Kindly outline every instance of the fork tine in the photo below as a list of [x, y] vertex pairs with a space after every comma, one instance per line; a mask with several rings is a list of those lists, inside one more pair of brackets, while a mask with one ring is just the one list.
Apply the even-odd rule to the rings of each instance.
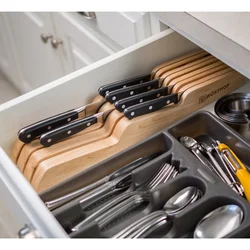
[[162, 166], [158, 172], [152, 177], [148, 185], [148, 186], [152, 186], [157, 179], [158, 179], [165, 170], [169, 168], [169, 164], [166, 163], [163, 165]]
[[170, 175], [173, 170], [173, 167], [171, 166], [168, 170], [164, 172], [160, 178], [157, 179], [159, 180], [157, 180], [152, 188], [154, 188], [160, 184], [163, 183], [166, 178], [166, 176], [169, 176], [169, 173]]
[[156, 187], [159, 183], [165, 176], [166, 174], [170, 172], [172, 167], [170, 166], [172, 165], [168, 165], [168, 168], [165, 168], [164, 171], [162, 171], [160, 175], [156, 178], [155, 177], [154, 183], [153, 181], [149, 187], [152, 188]]

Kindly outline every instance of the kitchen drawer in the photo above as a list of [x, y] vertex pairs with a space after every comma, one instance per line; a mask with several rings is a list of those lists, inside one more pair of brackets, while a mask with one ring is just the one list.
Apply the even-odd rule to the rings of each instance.
[[41, 237], [65, 237], [64, 232], [41, 201], [31, 186], [10, 159], [11, 148], [16, 138], [17, 131], [22, 127], [49, 116], [82, 105], [87, 104], [97, 93], [97, 89], [103, 84], [149, 72], [157, 65], [165, 61], [179, 56], [197, 49], [197, 46], [172, 30], [168, 30], [158, 34], [130, 47], [123, 50], [90, 65], [30, 92], [0, 106], [0, 163], [2, 166], [0, 169], [0, 176], [1, 184], [10, 194], [11, 203], [4, 202], [0, 207], [1, 225], [9, 225], [9, 219], [3, 215], [5, 210], [9, 210], [13, 217], [17, 216], [13, 209], [21, 206], [23, 210], [19, 210], [18, 217], [23, 218], [13, 227], [9, 226], [6, 235], [17, 236], [17, 228], [25, 224], [32, 224], [39, 232]]
[[[126, 78], [150, 72], [157, 65], [166, 61], [198, 49], [197, 46], [182, 36], [170, 29], [167, 30], [107, 57], [86, 67], [72, 73], [17, 98], [0, 106], [0, 179], [0, 193], [4, 192], [7, 202], [0, 204], [0, 232], [6, 232], [6, 236], [16, 237], [18, 229], [26, 224], [34, 227], [38, 232], [41, 237], [68, 237], [59, 224], [43, 204], [39, 197], [31, 186], [10, 159], [11, 148], [16, 138], [16, 133], [20, 128], [39, 120], [70, 109], [79, 106], [89, 103], [97, 94], [97, 89], [104, 84]], [[10, 225], [10, 219], [3, 215], [8, 211], [12, 218], [18, 217], [18, 219], [13, 219], [14, 226]], [[2, 224], [7, 230], [4, 231]]]

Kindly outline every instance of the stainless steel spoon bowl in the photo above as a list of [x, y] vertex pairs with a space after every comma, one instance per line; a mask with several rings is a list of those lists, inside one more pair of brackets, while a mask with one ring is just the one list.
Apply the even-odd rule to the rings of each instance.
[[218, 208], [214, 210], [208, 214], [198, 223], [194, 232], [194, 238], [221, 238], [227, 235], [233, 231], [241, 225], [243, 218], [243, 212], [241, 208], [239, 206], [235, 205], [226, 205]]
[[195, 187], [191, 186], [190, 186], [183, 189], [170, 198], [165, 204], [163, 208], [167, 215], [172, 216], [170, 215], [174, 215], [181, 211], [188, 205], [191, 203], [193, 203], [199, 196], [199, 189]]

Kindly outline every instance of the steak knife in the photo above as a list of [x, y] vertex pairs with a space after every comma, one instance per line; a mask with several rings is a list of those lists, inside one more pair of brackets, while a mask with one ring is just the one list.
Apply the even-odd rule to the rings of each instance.
[[106, 120], [108, 116], [115, 108], [107, 110], [108, 111], [98, 113], [93, 115], [76, 121], [57, 128], [41, 135], [40, 140], [41, 145], [48, 147], [56, 143], [57, 142], [67, 138], [78, 133], [91, 126], [97, 123], [104, 123]]

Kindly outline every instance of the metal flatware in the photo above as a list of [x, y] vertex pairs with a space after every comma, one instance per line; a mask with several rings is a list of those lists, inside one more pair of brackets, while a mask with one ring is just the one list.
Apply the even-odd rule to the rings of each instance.
[[212, 165], [200, 151], [198, 146], [199, 146], [197, 141], [196, 140], [192, 138], [187, 136], [184, 136], [180, 138], [180, 140], [181, 144], [191, 151], [202, 163], [202, 164], [206, 166], [213, 172], [215, 172], [213, 165]]
[[79, 189], [66, 195], [65, 195], [53, 200], [45, 202], [45, 205], [51, 210], [52, 210], [66, 203], [71, 200], [92, 190], [102, 185], [119, 177], [126, 175], [130, 173], [139, 167], [148, 162], [159, 156], [161, 153], [157, 152], [148, 156], [139, 158], [114, 172], [111, 174], [89, 185]]
[[92, 221], [95, 220], [101, 216], [104, 212], [108, 211], [113, 207], [125, 200], [131, 197], [136, 194], [141, 194], [138, 192], [126, 192], [128, 193], [124, 193], [119, 196], [112, 199], [112, 200], [107, 203], [106, 203], [99, 209], [93, 213], [85, 219], [72, 228], [71, 231], [77, 231]]
[[236, 175], [240, 182], [243, 187], [245, 195], [248, 201], [250, 201], [250, 174], [244, 165], [232, 150], [226, 145], [217, 141], [216, 142], [217, 146], [220, 151], [223, 158], [226, 163], [231, 169], [235, 175]]
[[214, 149], [214, 148], [203, 142], [202, 142], [198, 145], [200, 145], [200, 150], [208, 155], [208, 156], [212, 162], [215, 168], [217, 175], [226, 183], [230, 186], [231, 186], [233, 190], [241, 195], [243, 195], [241, 188], [237, 185], [231, 185], [236, 181], [230, 173], [230, 176], [228, 177], [221, 167], [218, 162], [215, 158], [212, 153]]
[[113, 238], [132, 238], [145, 237], [160, 227], [165, 224], [168, 225], [168, 216], [174, 216], [180, 212], [184, 209], [189, 205], [193, 203], [201, 197], [202, 195], [199, 189], [195, 187], [190, 186], [185, 188], [178, 192], [167, 201], [164, 206], [162, 210], [159, 210], [145, 216], [131, 225], [116, 234]]
[[243, 212], [242, 210], [239, 206], [231, 204], [233, 205], [228, 205], [222, 206], [214, 210], [208, 214], [204, 217], [202, 219], [197, 225], [194, 232], [193, 237], [196, 238], [220, 238], [224, 237], [235, 230], [236, 229], [241, 225], [243, 218]]

